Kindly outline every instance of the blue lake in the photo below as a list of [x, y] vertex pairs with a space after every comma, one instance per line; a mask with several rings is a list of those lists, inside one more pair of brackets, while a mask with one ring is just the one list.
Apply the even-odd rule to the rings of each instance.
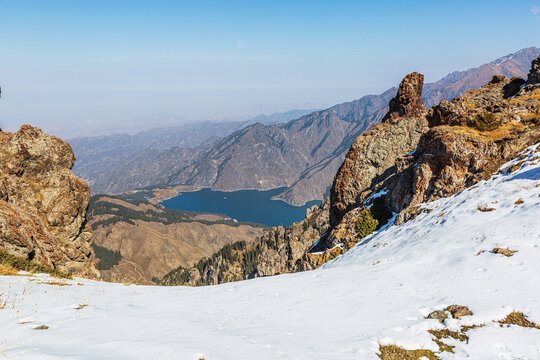
[[208, 189], [204, 189], [194, 192], [186, 192], [171, 199], [161, 202], [165, 208], [181, 210], [224, 214], [239, 221], [246, 222], [255, 222], [271, 226], [275, 226], [279, 225], [288, 226], [295, 222], [304, 219], [306, 209], [314, 205], [320, 204], [320, 201], [313, 201], [309, 202], [303, 206], [293, 206], [278, 200], [271, 200], [271, 197], [279, 193], [284, 189], [274, 189], [266, 191], [248, 190], [243, 190], [231, 192], [216, 191]]

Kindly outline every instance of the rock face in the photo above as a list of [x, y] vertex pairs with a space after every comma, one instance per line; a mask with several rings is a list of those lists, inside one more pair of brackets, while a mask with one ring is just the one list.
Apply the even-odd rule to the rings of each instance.
[[427, 129], [427, 122], [424, 116], [426, 112], [421, 96], [423, 81], [423, 75], [416, 73], [408, 74], [400, 85], [397, 96], [390, 101], [390, 110], [385, 116], [382, 123], [376, 125], [356, 139], [349, 150], [345, 159], [334, 180], [330, 193], [330, 225], [334, 226], [338, 224], [345, 213], [355, 207], [358, 196], [362, 190], [369, 187], [376, 178], [391, 170], [395, 165], [397, 158], [414, 150], [417, 146], [421, 136]]
[[[417, 117], [394, 117], [390, 115], [385, 119], [393, 119], [391, 123], [378, 124], [355, 141], [335, 179], [330, 198], [330, 223], [332, 228], [324, 240], [326, 251], [320, 256], [327, 260], [349, 249], [361, 240], [358, 230], [358, 217], [364, 208], [371, 208], [375, 201], [384, 203], [384, 209], [398, 214], [394, 224], [399, 225], [416, 216], [421, 210], [416, 206], [422, 203], [453, 195], [493, 174], [502, 163], [514, 157], [528, 146], [540, 141], [540, 92], [538, 80], [538, 59], [534, 60], [525, 87], [519, 90], [520, 79], [508, 79], [503, 76], [495, 76], [489, 84], [466, 93], [450, 102], [444, 101], [430, 109], [428, 113]], [[413, 129], [417, 132], [413, 139], [402, 125], [414, 120], [422, 126]], [[405, 138], [416, 141], [402, 147]], [[391, 129], [402, 136], [393, 136]], [[386, 156], [388, 162], [381, 161]]]
[[90, 245], [91, 231], [85, 220], [90, 194], [89, 186], [70, 171], [75, 160], [71, 147], [60, 139], [44, 134], [41, 130], [24, 124], [17, 133], [0, 132], [0, 249], [10, 254], [28, 259], [61, 271], [89, 277], [100, 276], [92, 262], [93, 252]]
[[424, 76], [417, 71], [406, 76], [399, 86], [397, 95], [389, 101], [389, 110], [382, 120], [382, 122], [393, 122], [402, 117], [419, 116], [423, 115], [425, 111], [422, 95]]

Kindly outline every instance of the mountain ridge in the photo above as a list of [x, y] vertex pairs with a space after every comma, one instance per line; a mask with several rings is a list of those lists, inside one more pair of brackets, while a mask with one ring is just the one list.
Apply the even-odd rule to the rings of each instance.
[[[173, 149], [146, 157], [142, 161], [131, 159], [99, 180], [106, 185], [98, 187], [100, 191], [114, 193], [150, 185], [167, 187], [181, 184], [227, 191], [246, 189], [265, 189], [287, 187], [277, 198], [294, 205], [300, 205], [310, 200], [322, 200], [330, 187], [332, 178], [344, 159], [346, 152], [356, 137], [381, 119], [386, 112], [388, 102], [397, 89], [393, 87], [379, 95], [368, 95], [356, 100], [336, 105], [327, 109], [312, 113], [278, 126], [273, 125], [267, 126], [252, 125], [235, 132], [194, 155], [186, 156], [182, 151]], [[540, 49], [531, 47], [503, 57], [486, 64], [460, 72], [453, 72], [435, 83], [425, 84], [423, 97], [427, 107], [443, 99], [450, 100], [468, 90], [479, 87], [488, 82], [494, 75], [525, 76], [531, 61], [540, 53]], [[168, 166], [160, 166], [158, 162], [164, 162]], [[132, 179], [127, 187], [125, 179]]]

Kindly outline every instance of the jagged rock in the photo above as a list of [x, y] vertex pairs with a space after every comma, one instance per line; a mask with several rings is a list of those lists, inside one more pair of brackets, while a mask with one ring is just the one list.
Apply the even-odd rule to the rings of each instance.
[[[540, 140], [540, 94], [537, 90], [515, 93], [515, 87], [519, 80], [496, 76], [485, 86], [468, 92], [450, 102], [445, 101], [429, 110], [424, 116], [396, 118], [391, 122], [375, 125], [372, 129], [356, 139], [336, 177], [330, 195], [330, 219], [331, 229], [318, 251], [324, 251], [318, 258], [329, 259], [339, 244], [340, 254], [361, 240], [354, 232], [357, 211], [370, 205], [375, 194], [383, 198], [385, 208], [397, 214], [394, 224], [398, 225], [412, 219], [422, 212], [421, 203], [453, 195], [462, 190], [493, 174], [501, 164], [514, 157], [524, 149]], [[408, 121], [416, 123], [417, 127], [401, 129]], [[411, 140], [409, 144], [404, 144], [403, 138]], [[394, 137], [392, 131], [400, 135]], [[381, 162], [386, 157], [389, 161]]]
[[[334, 180], [330, 193], [330, 223], [333, 227], [340, 222], [344, 214], [356, 206], [361, 200], [357, 197], [382, 175], [392, 171], [397, 159], [415, 149], [421, 136], [427, 129], [427, 122], [425, 118], [425, 110], [421, 98], [423, 75], [416, 73], [411, 73], [401, 83], [397, 96], [392, 100], [389, 112], [385, 118], [386, 122], [375, 125], [355, 140], [348, 153]], [[405, 117], [397, 117], [397, 114], [403, 114]]]
[[398, 118], [408, 116], [422, 116], [426, 110], [422, 98], [422, 92], [424, 79], [423, 75], [417, 72], [412, 73], [407, 75], [400, 84], [397, 94], [394, 98], [390, 100], [388, 113], [383, 117], [382, 122], [392, 122], [397, 120]]
[[[537, 123], [529, 123], [528, 118], [536, 116], [533, 104], [538, 100], [528, 98], [522, 99], [518, 97], [506, 102], [504, 98], [504, 87], [510, 80], [506, 80], [495, 84], [491, 83], [480, 89], [468, 93], [453, 101], [455, 109], [461, 109], [448, 117], [448, 123], [454, 126], [442, 125], [434, 126], [421, 137], [416, 153], [410, 163], [378, 186], [389, 189], [386, 199], [389, 209], [397, 212], [404, 211], [398, 218], [398, 224], [410, 217], [405, 214], [415, 213], [411, 207], [420, 203], [450, 196], [492, 174], [501, 163], [511, 158], [531, 144], [539, 140], [540, 130]], [[475, 127], [473, 119], [486, 112], [497, 118], [497, 127], [492, 131], [482, 131]], [[464, 112], [461, 105], [466, 103], [477, 104]], [[464, 119], [469, 126], [459, 125], [457, 118]]]
[[89, 203], [90, 191], [88, 185], [70, 171], [75, 159], [70, 146], [58, 138], [44, 134], [41, 130], [24, 124], [17, 133], [0, 132], [0, 249], [10, 254], [28, 259], [62, 271], [89, 277], [98, 277], [99, 274], [92, 261], [93, 253], [90, 243], [91, 239], [91, 229], [86, 222], [86, 211]]
[[532, 63], [530, 71], [529, 71], [527, 80], [524, 87], [523, 87], [521, 91], [524, 92], [529, 92], [540, 88], [540, 57], [537, 57], [536, 59], [532, 61]]

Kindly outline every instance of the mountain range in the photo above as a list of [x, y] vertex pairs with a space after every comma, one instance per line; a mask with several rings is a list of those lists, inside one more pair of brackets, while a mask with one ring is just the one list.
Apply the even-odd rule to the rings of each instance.
[[[311, 200], [322, 200], [329, 190], [333, 176], [343, 161], [347, 151], [356, 137], [381, 120], [387, 109], [388, 102], [396, 94], [397, 88], [392, 88], [379, 95], [369, 95], [362, 98], [308, 114], [284, 124], [266, 124], [256, 123], [237, 130], [223, 138], [212, 141], [210, 136], [197, 136], [201, 133], [212, 134], [204, 130], [180, 136], [182, 141], [196, 137], [201, 141], [189, 144], [180, 142], [173, 147], [165, 149], [167, 141], [138, 152], [119, 151], [126, 154], [111, 162], [111, 157], [106, 152], [96, 151], [97, 145], [82, 147], [80, 141], [71, 141], [80, 162], [74, 168], [74, 172], [89, 182], [93, 193], [117, 193], [150, 186], [164, 187], [182, 184], [228, 191], [244, 189], [266, 189], [282, 187], [286, 188], [277, 198], [294, 205], [300, 205]], [[531, 47], [503, 57], [486, 64], [464, 71], [453, 72], [436, 82], [424, 84], [423, 100], [428, 107], [437, 104], [442, 100], [451, 100], [467, 91], [484, 85], [495, 75], [525, 78], [531, 62], [540, 53], [540, 49]], [[84, 152], [94, 149], [90, 161]], [[147, 134], [141, 134], [139, 138], [144, 139]], [[95, 140], [86, 139], [87, 144]]]

